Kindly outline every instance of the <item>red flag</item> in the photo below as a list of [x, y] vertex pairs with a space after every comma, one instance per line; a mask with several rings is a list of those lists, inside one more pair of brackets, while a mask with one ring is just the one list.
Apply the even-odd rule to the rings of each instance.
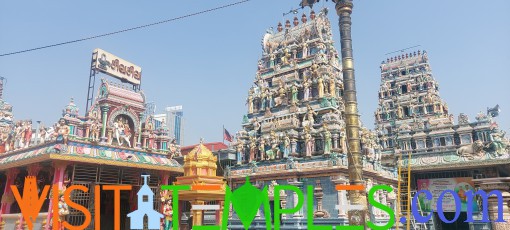
[[227, 142], [232, 142], [232, 140], [233, 142], [232, 137], [226, 129], [224, 127], [224, 133], [223, 137], [224, 135], [224, 140], [229, 141]]

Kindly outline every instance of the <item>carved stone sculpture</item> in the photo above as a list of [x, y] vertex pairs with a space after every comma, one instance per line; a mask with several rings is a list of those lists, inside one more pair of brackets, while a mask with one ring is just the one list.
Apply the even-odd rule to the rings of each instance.
[[472, 144], [460, 147], [457, 151], [457, 153], [459, 156], [466, 157], [469, 159], [474, 159], [474, 157], [479, 157], [483, 156], [484, 152], [483, 149], [484, 145], [483, 145], [482, 141], [478, 140], [472, 143]]

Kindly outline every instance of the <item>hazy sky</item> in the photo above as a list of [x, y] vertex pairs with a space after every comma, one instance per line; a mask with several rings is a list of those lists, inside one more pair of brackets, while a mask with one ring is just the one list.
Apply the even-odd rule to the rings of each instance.
[[[268, 27], [275, 27], [279, 21], [284, 21], [283, 13], [298, 7], [299, 0], [253, 0], [243, 4], [206, 14], [152, 27], [89, 41], [0, 58], [0, 76], [8, 78], [4, 93], [5, 100], [13, 105], [15, 118], [40, 120], [49, 125], [57, 121], [63, 108], [73, 96], [80, 109], [85, 110], [91, 53], [96, 48], [101, 48], [143, 67], [142, 87], [149, 101], [155, 102], [160, 113], [166, 106], [183, 105], [186, 119], [184, 138], [186, 144], [195, 144], [202, 136], [207, 142], [222, 141], [222, 124], [233, 134], [240, 128], [242, 117], [247, 111], [245, 103], [248, 90], [253, 81], [261, 51], [261, 38]], [[417, 45], [428, 52], [433, 73], [440, 85], [440, 94], [456, 118], [460, 112], [468, 114], [472, 121], [478, 112], [499, 104], [503, 110], [497, 120], [507, 132], [510, 121], [510, 51], [510, 0], [477, 1], [473, 0], [423, 1], [387, 0], [382, 1], [355, 1], [353, 16], [353, 43], [359, 104], [362, 120], [369, 127], [373, 126], [380, 76], [380, 64], [386, 53]], [[72, 40], [163, 20], [234, 2], [221, 0], [165, 1], [1, 1], [0, 6], [0, 54]], [[337, 48], [340, 49], [336, 15], [333, 3], [321, 1], [316, 7], [328, 6]], [[292, 19], [294, 14], [286, 17]]]

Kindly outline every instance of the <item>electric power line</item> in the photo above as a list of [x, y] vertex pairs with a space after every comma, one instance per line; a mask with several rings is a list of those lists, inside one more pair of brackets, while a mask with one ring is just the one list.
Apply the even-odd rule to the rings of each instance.
[[84, 41], [117, 34], [134, 30], [140, 29], [157, 25], [178, 20], [210, 12], [237, 5], [247, 2], [251, 0], [245, 0], [237, 2], [205, 10], [177, 17], [161, 21], [140, 26], [129, 28], [108, 33], [93, 36], [64, 42], [44, 46], [23, 50], [17, 51], [9, 53], [0, 54], [0, 57], [18, 54], [28, 52], [34, 51], [42, 49], [54, 47], [68, 44], [80, 42]]

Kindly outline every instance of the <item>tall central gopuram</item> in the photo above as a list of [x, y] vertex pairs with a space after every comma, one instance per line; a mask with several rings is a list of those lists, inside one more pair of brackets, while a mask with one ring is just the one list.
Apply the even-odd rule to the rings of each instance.
[[[288, 184], [300, 187], [306, 197], [306, 187], [310, 185], [314, 187], [312, 208], [304, 204], [302, 210], [292, 215], [283, 215], [283, 226], [288, 229], [306, 229], [306, 213], [309, 209], [313, 213], [315, 225], [348, 225], [347, 212], [345, 208], [337, 209], [336, 206], [348, 205], [347, 191], [337, 191], [334, 186], [349, 183], [344, 115], [342, 69], [338, 53], [334, 46], [330, 21], [327, 16], [327, 10], [323, 9], [318, 13], [311, 11], [308, 16], [304, 14], [277, 26], [276, 31], [269, 29], [263, 37], [262, 44], [263, 51], [253, 85], [249, 90], [247, 100], [248, 112], [243, 119], [242, 130], [237, 133], [234, 145], [238, 164], [225, 170], [226, 178], [233, 188], [241, 186], [249, 175], [251, 183], [261, 188], [268, 184], [270, 196], [274, 195], [271, 188], [277, 184]], [[366, 181], [367, 191], [375, 184], [397, 184], [395, 169], [380, 165], [380, 148], [377, 134], [363, 127], [360, 134], [362, 140], [363, 160], [363, 175]], [[270, 202], [272, 211], [275, 204], [285, 208], [293, 208], [297, 201], [297, 195], [288, 190], [280, 204]], [[395, 207], [396, 194], [389, 194], [380, 191], [374, 196], [377, 201]], [[370, 218], [377, 223], [385, 223], [389, 217], [378, 209], [369, 208]], [[262, 206], [252, 226], [258, 229], [266, 229]], [[230, 221], [232, 229], [244, 229], [234, 212]]]

